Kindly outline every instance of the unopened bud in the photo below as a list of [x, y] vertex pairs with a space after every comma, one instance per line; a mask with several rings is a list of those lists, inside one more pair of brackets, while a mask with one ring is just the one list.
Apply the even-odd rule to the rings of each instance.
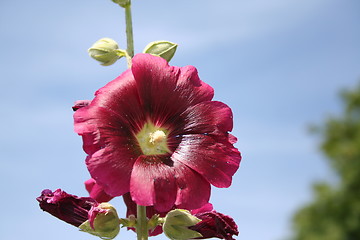
[[155, 41], [148, 44], [143, 51], [143, 53], [147, 53], [164, 58], [166, 60], [169, 62], [171, 60], [175, 53], [178, 45], [174, 43], [167, 41]]
[[112, 0], [113, 2], [118, 4], [122, 7], [124, 7], [124, 8], [130, 4], [130, 0]]
[[171, 211], [166, 215], [163, 226], [163, 230], [166, 236], [171, 239], [174, 240], [183, 240], [202, 237], [202, 236], [199, 232], [195, 231], [189, 229], [189, 227], [196, 225], [197, 223], [201, 221], [201, 220], [191, 214], [189, 211], [180, 209], [176, 209]]
[[95, 207], [92, 208], [89, 213], [89, 219], [78, 227], [83, 231], [100, 237], [101, 238], [112, 239], [116, 237], [120, 230], [119, 219], [115, 208], [111, 204], [107, 203], [102, 203]]
[[126, 56], [126, 51], [121, 49], [119, 49], [118, 44], [113, 39], [107, 38], [102, 38], [93, 44], [91, 48], [88, 49], [89, 55], [96, 60], [102, 63], [101, 64], [101, 65], [106, 66], [112, 65], [114, 63], [119, 59], [124, 56]]

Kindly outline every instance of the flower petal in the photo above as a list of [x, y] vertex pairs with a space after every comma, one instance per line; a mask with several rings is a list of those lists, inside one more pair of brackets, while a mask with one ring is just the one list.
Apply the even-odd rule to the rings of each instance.
[[173, 118], [190, 106], [203, 101], [211, 100], [213, 96], [213, 89], [208, 85], [200, 80], [198, 76], [195, 68], [190, 66], [181, 68], [177, 67], [169, 66], [166, 60], [149, 54], [138, 54], [133, 59], [132, 71], [136, 80], [142, 104], [144, 109], [153, 121], [155, 125], [169, 125], [168, 121], [172, 121]]
[[84, 182], [86, 190], [89, 192], [90, 197], [94, 199], [99, 203], [106, 202], [110, 201], [113, 197], [108, 195], [104, 190], [99, 184], [97, 184], [95, 180], [92, 178]]
[[95, 93], [96, 96], [91, 105], [94, 106], [101, 107], [111, 112], [116, 115], [118, 119], [128, 125], [132, 131], [136, 133], [140, 130], [147, 119], [140, 101], [138, 90], [138, 86], [130, 70], [127, 70], [117, 78], [110, 82], [100, 89]]
[[221, 102], [215, 101], [206, 101], [208, 102], [203, 102], [190, 107], [180, 115], [184, 120], [184, 129], [180, 130], [184, 132], [182, 134], [202, 133], [205, 134], [227, 134], [227, 132], [232, 130], [233, 126], [233, 121], [232, 112], [230, 108], [225, 104]]
[[192, 170], [192, 169], [178, 161], [174, 161], [175, 176], [178, 187], [177, 196], [175, 204], [177, 208], [186, 209], [196, 209], [201, 207], [209, 201], [211, 188], [209, 182], [204, 179], [200, 174]]
[[130, 193], [132, 198], [138, 205], [147, 206], [153, 206], [158, 211], [163, 212], [167, 211], [173, 207], [176, 199], [177, 188], [174, 176], [174, 170], [172, 166], [172, 163], [167, 155], [149, 155], [147, 156], [143, 155], [138, 158], [133, 167], [130, 184]]
[[239, 151], [230, 144], [227, 139], [213, 138], [211, 136], [200, 134], [182, 135], [182, 140], [175, 152], [172, 154], [172, 159], [183, 163], [191, 168], [203, 176], [208, 181], [216, 187], [228, 187], [231, 185], [232, 177], [238, 168], [241, 158]]

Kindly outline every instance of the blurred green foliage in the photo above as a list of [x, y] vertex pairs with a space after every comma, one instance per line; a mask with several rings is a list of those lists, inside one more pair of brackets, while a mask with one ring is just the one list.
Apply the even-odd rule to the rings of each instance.
[[322, 137], [321, 149], [329, 161], [339, 179], [338, 184], [320, 183], [314, 184], [314, 199], [312, 202], [298, 210], [293, 219], [294, 235], [293, 240], [360, 240], [360, 85], [352, 90], [343, 92], [342, 96], [344, 103], [344, 111], [341, 116], [329, 118], [319, 130]]

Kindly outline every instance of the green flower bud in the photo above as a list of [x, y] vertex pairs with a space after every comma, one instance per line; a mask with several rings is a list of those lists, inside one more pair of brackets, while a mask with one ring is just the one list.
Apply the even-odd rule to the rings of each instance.
[[175, 53], [178, 45], [174, 43], [167, 41], [155, 41], [148, 44], [143, 51], [143, 53], [147, 53], [164, 58], [165, 59], [169, 62], [171, 60]]
[[112, 239], [116, 237], [120, 231], [119, 220], [116, 210], [111, 204], [107, 203], [102, 203], [95, 207], [92, 207], [89, 213], [90, 219], [85, 222], [79, 226], [80, 230], [86, 232], [104, 239]]
[[185, 240], [193, 238], [198, 238], [203, 236], [199, 233], [199, 232], [191, 230], [188, 227], [196, 225], [197, 223], [201, 221], [201, 220], [191, 214], [189, 211], [180, 209], [176, 209], [171, 211], [166, 215], [163, 226], [163, 230], [166, 236], [171, 239], [174, 240]]
[[109, 38], [102, 38], [93, 44], [91, 48], [88, 49], [89, 55], [96, 60], [102, 63], [101, 65], [106, 66], [112, 65], [114, 63], [119, 59], [124, 56], [126, 56], [126, 51], [118, 48], [118, 44], [113, 40]]
[[126, 6], [130, 5], [130, 0], [112, 0], [113, 2], [119, 4], [120, 6], [125, 8]]

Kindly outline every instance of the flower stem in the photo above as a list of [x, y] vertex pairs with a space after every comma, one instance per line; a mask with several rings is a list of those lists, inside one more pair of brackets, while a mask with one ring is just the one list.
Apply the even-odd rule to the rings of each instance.
[[137, 240], [148, 240], [148, 222], [146, 214], [146, 208], [145, 206], [137, 205], [137, 224], [136, 228], [137, 236]]
[[133, 31], [132, 24], [131, 5], [131, 0], [128, 1], [130, 2], [126, 5], [125, 10], [126, 31], [127, 41], [127, 51], [128, 55], [132, 58], [134, 55], [134, 50]]

